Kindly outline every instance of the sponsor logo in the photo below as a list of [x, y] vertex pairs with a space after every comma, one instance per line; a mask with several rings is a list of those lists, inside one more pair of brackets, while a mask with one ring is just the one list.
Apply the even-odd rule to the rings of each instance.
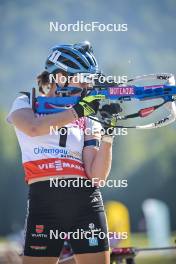
[[38, 155], [39, 154], [46, 154], [57, 155], [62, 154], [67, 155], [68, 153], [68, 151], [64, 149], [54, 148], [47, 148], [41, 147], [37, 147], [35, 148], [34, 149], [34, 154]]
[[36, 250], [46, 250], [47, 248], [47, 246], [30, 246], [31, 249]]
[[37, 233], [43, 233], [44, 229], [44, 225], [36, 225], [36, 230], [35, 228], [36, 232]]
[[63, 164], [62, 164], [64, 168], [73, 168], [79, 170], [84, 171], [84, 168], [81, 166], [76, 164], [72, 164], [67, 162], [63, 162]]
[[44, 154], [48, 154], [54, 156], [58, 156], [62, 158], [65, 157], [73, 159], [78, 159], [80, 160], [82, 156], [80, 152], [76, 151], [67, 150], [59, 148], [47, 148], [41, 147], [37, 147], [33, 149], [34, 154], [39, 155]]
[[69, 151], [69, 155], [61, 155], [61, 157], [64, 157], [74, 159], [81, 160], [82, 156], [83, 155], [79, 152], [75, 151]]
[[144, 91], [146, 89], [150, 89], [163, 88], [163, 85], [153, 85], [151, 86], [144, 86]]
[[82, 166], [75, 164], [74, 164], [67, 162], [61, 162], [61, 160], [56, 160], [55, 162], [49, 163], [45, 163], [38, 165], [38, 168], [42, 170], [53, 169], [59, 170], [59, 171], [64, 169], [62, 168], [73, 168], [79, 170], [84, 171], [84, 168]]
[[47, 238], [47, 234], [43, 234], [44, 230], [44, 225], [36, 225], [35, 228], [35, 232], [37, 233], [32, 233], [31, 236], [35, 238]]
[[129, 86], [130, 87], [110, 87], [109, 90], [109, 94], [112, 95], [123, 95], [121, 96], [128, 95], [134, 95], [134, 88]]
[[94, 237], [95, 238], [89, 238], [88, 242], [89, 240], [89, 246], [98, 246], [98, 239]]
[[47, 238], [47, 234], [40, 234], [32, 233], [31, 236], [35, 238]]
[[90, 201], [92, 202], [90, 203], [97, 202], [100, 200], [96, 197], [92, 199], [94, 200]]
[[94, 223], [90, 223], [89, 226], [90, 229], [94, 229], [95, 228], [95, 224]]
[[55, 162], [47, 163], [45, 163], [38, 165], [38, 168], [42, 170], [53, 169], [59, 170], [57, 171], [63, 170], [61, 160], [56, 160]]

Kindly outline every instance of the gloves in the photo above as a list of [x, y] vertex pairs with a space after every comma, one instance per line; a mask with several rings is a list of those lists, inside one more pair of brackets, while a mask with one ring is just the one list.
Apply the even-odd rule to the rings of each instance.
[[95, 115], [97, 112], [99, 108], [99, 101], [106, 98], [105, 97], [104, 95], [91, 95], [89, 96], [83, 97], [73, 108], [78, 116], [78, 118], [85, 116]]
[[116, 116], [121, 112], [122, 112], [122, 109], [118, 103], [113, 103], [109, 105], [107, 104], [103, 105], [103, 107], [99, 110], [100, 112], [100, 114], [104, 122], [103, 126], [104, 130], [104, 134], [107, 135], [113, 136], [114, 129], [113, 127], [117, 125], [117, 120]]

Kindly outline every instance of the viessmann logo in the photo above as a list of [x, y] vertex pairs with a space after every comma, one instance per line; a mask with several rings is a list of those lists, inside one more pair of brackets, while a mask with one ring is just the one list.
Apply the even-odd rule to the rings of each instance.
[[38, 168], [41, 170], [45, 170], [52, 169], [59, 170], [57, 171], [63, 170], [62, 164], [61, 160], [56, 160], [55, 162], [45, 163], [38, 165]]
[[60, 160], [56, 160], [55, 162], [47, 163], [45, 163], [38, 165], [38, 168], [41, 170], [43, 170], [54, 169], [59, 171], [64, 169], [62, 168], [71, 168], [83, 171], [84, 170], [82, 166], [75, 164], [67, 162], [63, 162]]

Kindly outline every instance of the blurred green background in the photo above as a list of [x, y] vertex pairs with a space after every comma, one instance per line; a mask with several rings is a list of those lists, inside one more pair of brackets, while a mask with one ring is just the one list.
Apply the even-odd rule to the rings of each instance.
[[[12, 127], [5, 122], [6, 115], [13, 101], [18, 95], [18, 91], [28, 91], [36, 85], [35, 78], [44, 68], [44, 64], [49, 48], [58, 43], [73, 43], [88, 39], [92, 44], [97, 58], [105, 74], [125, 75], [130, 76], [160, 72], [170, 72], [175, 73], [176, 66], [175, 55], [175, 44], [176, 40], [175, 27], [176, 0], [108, 0], [85, 1], [77, 0], [73, 1], [69, 0], [62, 1], [56, 0], [39, 1], [12, 0], [0, 0], [0, 13], [1, 21], [0, 25], [1, 35], [0, 85], [1, 89], [0, 103], [1, 107], [0, 118], [0, 144], [1, 148], [0, 167], [0, 237], [12, 232], [17, 231], [23, 228], [27, 191], [27, 187], [23, 180], [23, 172], [19, 147]], [[128, 179], [128, 188], [103, 188], [104, 200], [117, 200], [123, 202], [129, 209], [132, 232], [145, 231], [144, 218], [141, 207], [143, 201], [148, 198], [156, 198], [165, 202], [170, 210], [172, 232], [176, 229], [176, 198], [175, 194], [176, 178], [176, 140], [175, 136], [176, 126], [172, 125], [161, 129], [145, 131], [128, 130], [128, 136], [117, 136], [113, 149], [113, 163], [110, 177], [116, 179]], [[49, 21], [56, 21], [63, 23], [76, 23], [77, 19], [86, 22], [97, 21], [104, 23], [128, 23], [128, 32], [49, 32]]]

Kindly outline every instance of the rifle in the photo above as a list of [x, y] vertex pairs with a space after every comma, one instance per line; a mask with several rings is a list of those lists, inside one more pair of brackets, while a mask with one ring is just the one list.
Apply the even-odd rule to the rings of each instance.
[[115, 248], [111, 249], [111, 264], [117, 264], [124, 263], [124, 259], [126, 262], [126, 264], [134, 264], [136, 263], [135, 260], [136, 255], [141, 252], [148, 252], [152, 251], [154, 252], [161, 251], [163, 254], [163, 251], [167, 251], [169, 252], [172, 250], [176, 251], [176, 246], [171, 246], [167, 247], [163, 247], [147, 248], [136, 248], [132, 247], [122, 248]]
[[[86, 94], [84, 90], [84, 96], [89, 95], [100, 95], [100, 94], [104, 96], [104, 100], [110, 103], [118, 102], [122, 104], [124, 102], [135, 100], [144, 101], [155, 99], [162, 99], [162, 103], [148, 107], [140, 109], [138, 112], [126, 115], [116, 115], [116, 120], [126, 120], [132, 118], [138, 118], [136, 117], [144, 118], [152, 114], [156, 110], [165, 105], [167, 105], [170, 114], [164, 118], [156, 122], [144, 125], [128, 126], [115, 126], [119, 128], [125, 128], [148, 129], [157, 128], [168, 125], [176, 120], [176, 107], [174, 102], [176, 99], [176, 89], [174, 75], [165, 73], [163, 74], [153, 74], [138, 76], [129, 80], [128, 80], [126, 84], [121, 83], [105, 82], [103, 84], [97, 83], [91, 88], [86, 89]], [[83, 89], [76, 87], [67, 87], [59, 90], [60, 96], [56, 97], [35, 96], [35, 88], [33, 88], [32, 97], [32, 103], [34, 111], [39, 114], [50, 114], [64, 111], [68, 109], [78, 102], [82, 97], [75, 94], [81, 93]], [[168, 82], [164, 84], [136, 85], [130, 83], [140, 81], [154, 81], [153, 80]], [[104, 124], [104, 120], [98, 120], [92, 116], [88, 117], [100, 123]]]

